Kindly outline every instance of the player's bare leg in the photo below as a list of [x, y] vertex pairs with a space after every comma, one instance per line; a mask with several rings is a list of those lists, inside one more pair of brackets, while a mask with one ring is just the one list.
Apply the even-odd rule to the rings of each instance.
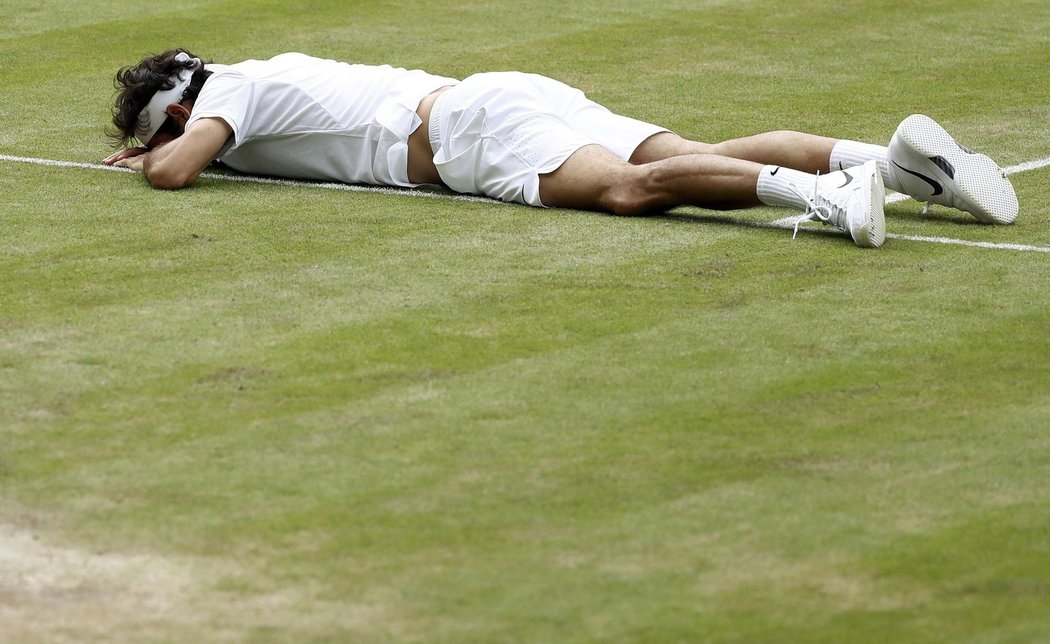
[[540, 198], [548, 206], [602, 211], [625, 215], [636, 215], [662, 211], [683, 205], [692, 205], [714, 209], [734, 209], [760, 205], [755, 186], [763, 166], [756, 163], [710, 154], [683, 154], [639, 165], [626, 163], [604, 147], [592, 145], [579, 149], [556, 170], [540, 177]]
[[913, 114], [900, 124], [888, 147], [843, 139], [837, 139], [790, 131], [774, 131], [713, 144], [691, 141], [667, 132], [654, 135], [640, 145], [631, 158], [632, 163], [642, 164], [679, 155], [698, 154], [720, 155], [798, 170], [812, 174], [840, 171], [872, 161], [876, 162], [886, 188], [907, 194], [918, 200], [946, 205], [968, 212], [984, 223], [1008, 224], [1014, 222], [1019, 209], [1017, 197], [1007, 177], [994, 161], [959, 144], [938, 124], [927, 116]]
[[716, 209], [737, 209], [764, 204], [799, 207], [808, 217], [845, 229], [859, 246], [878, 247], [883, 243], [885, 232], [883, 213], [883, 184], [874, 161], [847, 172], [830, 173], [819, 179], [813, 175], [781, 166], [763, 165], [750, 161], [708, 153], [678, 155], [643, 164], [628, 164], [602, 146], [590, 145], [576, 151], [556, 171], [540, 176], [540, 199], [547, 206], [603, 211], [621, 215], [642, 215], [687, 205]]
[[764, 165], [778, 165], [813, 174], [828, 172], [831, 154], [838, 140], [826, 137], [791, 131], [774, 131], [712, 144], [691, 141], [669, 132], [658, 133], [645, 141], [636, 149], [629, 162], [636, 164], [642, 164], [689, 154], [710, 154], [755, 162]]

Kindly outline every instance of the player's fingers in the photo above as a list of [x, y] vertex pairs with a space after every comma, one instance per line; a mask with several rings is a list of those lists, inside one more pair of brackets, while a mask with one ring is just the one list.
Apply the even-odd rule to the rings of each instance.
[[133, 157], [126, 157], [118, 160], [111, 164], [112, 165], [118, 167], [123, 167], [138, 171], [140, 162]]
[[103, 163], [109, 165], [118, 165], [118, 162], [128, 158], [140, 155], [145, 153], [149, 150], [143, 147], [137, 147], [135, 148], [129, 148], [118, 152], [106, 158]]

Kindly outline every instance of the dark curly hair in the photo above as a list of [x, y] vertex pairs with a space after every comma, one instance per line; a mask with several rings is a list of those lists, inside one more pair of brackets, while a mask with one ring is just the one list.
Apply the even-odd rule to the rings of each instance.
[[[195, 65], [193, 61], [181, 62], [174, 60], [178, 54], [185, 53], [194, 58], [193, 54], [181, 47], [146, 57], [137, 65], [120, 68], [115, 77], [114, 86], [117, 91], [113, 113], [113, 129], [106, 132], [116, 148], [127, 147], [135, 136], [140, 114], [154, 94], [158, 91], [171, 89], [174, 85], [170, 78], [180, 69], [193, 69]], [[211, 72], [205, 71], [203, 65], [194, 73], [183, 100], [195, 100]], [[169, 116], [157, 133], [177, 133], [175, 123]]]

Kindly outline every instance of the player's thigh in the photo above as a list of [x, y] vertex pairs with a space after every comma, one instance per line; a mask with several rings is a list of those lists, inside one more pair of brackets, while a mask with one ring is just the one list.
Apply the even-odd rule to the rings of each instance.
[[668, 158], [690, 154], [708, 154], [716, 152], [714, 145], [686, 139], [672, 132], [664, 131], [652, 135], [640, 143], [630, 157], [630, 163], [635, 164], [643, 164], [663, 160]]
[[611, 210], [610, 197], [616, 189], [631, 181], [632, 166], [605, 147], [595, 144], [582, 147], [569, 156], [562, 165], [552, 172], [539, 175], [539, 189], [541, 201], [545, 206], [591, 210]]

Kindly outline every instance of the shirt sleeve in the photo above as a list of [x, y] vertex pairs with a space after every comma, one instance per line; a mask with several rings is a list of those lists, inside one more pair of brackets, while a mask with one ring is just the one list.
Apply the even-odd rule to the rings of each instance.
[[229, 125], [233, 133], [233, 144], [222, 153], [238, 146], [251, 137], [251, 129], [252, 117], [255, 110], [255, 92], [254, 83], [242, 74], [233, 70], [226, 70], [215, 73], [207, 79], [192, 108], [190, 118], [187, 122], [187, 128], [197, 120], [203, 118], [220, 118]]

